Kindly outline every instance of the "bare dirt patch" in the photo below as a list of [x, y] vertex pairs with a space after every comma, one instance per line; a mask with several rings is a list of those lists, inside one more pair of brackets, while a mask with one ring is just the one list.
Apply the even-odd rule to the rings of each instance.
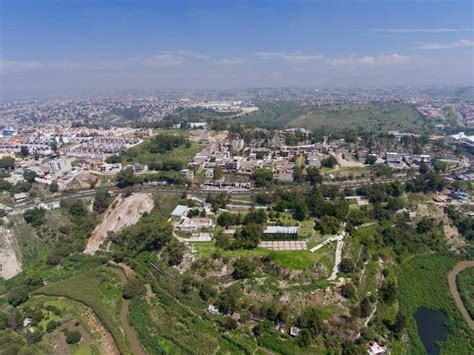
[[97, 185], [100, 179], [100, 175], [95, 173], [89, 172], [80, 172], [69, 180], [63, 182], [62, 186], [63, 185], [65, 189], [77, 189], [88, 188], [92, 185]]
[[0, 277], [5, 279], [9, 279], [13, 277], [22, 271], [21, 263], [18, 256], [19, 254], [16, 246], [14, 237], [12, 231], [8, 228], [4, 226], [0, 226]]
[[86, 248], [84, 252], [88, 254], [93, 254], [100, 248], [102, 243], [106, 240], [108, 232], [118, 232], [127, 227], [136, 224], [145, 212], [150, 212], [154, 206], [152, 194], [146, 193], [137, 193], [126, 197], [119, 195], [105, 212], [103, 220], [94, 230], [88, 241]]

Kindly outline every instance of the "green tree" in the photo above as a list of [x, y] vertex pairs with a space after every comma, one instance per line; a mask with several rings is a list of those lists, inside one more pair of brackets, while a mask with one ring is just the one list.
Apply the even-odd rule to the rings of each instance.
[[352, 299], [356, 297], [356, 290], [353, 284], [351, 283], [345, 283], [341, 288], [341, 295], [347, 299]]
[[233, 245], [238, 248], [251, 249], [256, 248], [261, 239], [263, 235], [263, 226], [260, 224], [249, 224], [244, 226], [241, 230], [237, 230], [234, 235], [235, 241]]
[[272, 199], [271, 195], [263, 192], [257, 192], [255, 196], [255, 202], [259, 205], [269, 205], [272, 203]]
[[15, 307], [27, 301], [29, 297], [29, 294], [28, 289], [26, 285], [21, 285], [10, 289], [7, 295], [8, 302], [13, 306]]
[[136, 182], [136, 181], [132, 167], [127, 167], [116, 174], [115, 178], [116, 180], [117, 187], [121, 188], [125, 188], [129, 186], [133, 186]]
[[421, 234], [428, 232], [432, 230], [434, 226], [434, 223], [432, 219], [428, 217], [423, 217], [417, 224], [416, 231]]
[[94, 200], [93, 206], [93, 210], [99, 214], [104, 212], [108, 207], [112, 201], [112, 199], [108, 192], [105, 190], [98, 190], [96, 193]]
[[238, 284], [235, 284], [228, 287], [218, 295], [216, 302], [216, 306], [218, 307], [219, 311], [226, 314], [230, 314], [234, 312], [238, 307], [243, 294]]
[[233, 274], [232, 274], [235, 279], [246, 279], [251, 278], [254, 272], [255, 272], [256, 266], [254, 262], [248, 258], [246, 257], [240, 257], [233, 263], [234, 269]]
[[166, 248], [166, 253], [168, 261], [169, 266], [179, 265], [183, 260], [184, 256], [184, 248], [185, 248], [184, 244], [174, 239], [172, 239], [168, 244]]
[[332, 168], [336, 166], [337, 164], [337, 160], [333, 155], [329, 155], [329, 156], [321, 160], [321, 166], [323, 167]]
[[354, 265], [353, 261], [349, 258], [345, 258], [347, 257], [343, 258], [342, 259], [339, 265], [339, 270], [344, 273], [349, 273], [353, 271], [354, 271]]
[[75, 344], [79, 342], [80, 341], [82, 337], [80, 333], [81, 332], [79, 332], [75, 330], [71, 331], [67, 329], [66, 329], [62, 332], [64, 332], [66, 339], [66, 343], [69, 344]]
[[112, 156], [108, 156], [105, 161], [109, 164], [114, 164], [121, 163], [121, 157], [118, 155], [110, 155]]
[[53, 181], [49, 186], [49, 191], [52, 193], [58, 192], [59, 191], [59, 187], [57, 183], [58, 182]]
[[131, 299], [136, 297], [144, 293], [145, 289], [144, 284], [143, 286], [143, 281], [137, 278], [130, 278], [126, 283], [123, 290], [123, 298], [127, 299]]
[[29, 151], [28, 147], [26, 146], [21, 146], [20, 149], [19, 155], [22, 157], [26, 157], [30, 154]]
[[9, 171], [14, 169], [15, 167], [15, 160], [13, 157], [7, 156], [5, 156], [0, 159], [0, 171], [3, 170], [7, 170]]
[[371, 166], [375, 164], [377, 160], [377, 157], [373, 155], [367, 155], [366, 159], [365, 160], [365, 164], [369, 165]]
[[53, 332], [58, 326], [59, 324], [55, 320], [51, 320], [47, 323], [46, 327], [46, 331], [49, 333]]
[[309, 167], [307, 170], [306, 180], [311, 184], [309, 185], [313, 185], [321, 184], [323, 181], [323, 177], [320, 171], [317, 167]]
[[306, 307], [302, 312], [297, 319], [297, 324], [301, 329], [305, 329], [309, 331], [313, 337], [319, 335], [323, 333], [325, 329], [321, 312], [318, 308], [314, 307]]
[[254, 180], [256, 187], [267, 187], [267, 188], [271, 186], [273, 181], [273, 174], [271, 170], [263, 168], [257, 168], [251, 176], [251, 179]]
[[35, 178], [39, 175], [33, 171], [29, 170], [25, 170], [23, 173], [23, 177], [28, 183], [32, 184], [35, 180]]
[[370, 301], [368, 297], [365, 297], [362, 301], [360, 305], [360, 311], [359, 309], [360, 316], [361, 318], [365, 318], [369, 316], [372, 310], [372, 307]]
[[41, 208], [36, 207], [32, 209], [25, 211], [23, 215], [25, 222], [32, 225], [32, 226], [37, 227], [41, 226], [45, 221], [45, 210]]
[[327, 215], [325, 215], [319, 220], [321, 221], [317, 222], [315, 227], [320, 230], [321, 234], [325, 235], [328, 234], [335, 234], [339, 231], [340, 225], [340, 221], [335, 217]]
[[429, 168], [427, 164], [425, 163], [421, 163], [419, 166], [419, 170], [420, 174], [424, 175], [425, 174], [429, 171]]
[[301, 221], [305, 220], [308, 214], [308, 207], [305, 200], [302, 198], [296, 198], [293, 204], [293, 216], [296, 220]]
[[305, 176], [303, 170], [300, 166], [295, 166], [293, 170], [293, 181], [299, 184], [303, 183], [305, 180]]
[[439, 173], [440, 172], [445, 172], [448, 170], [448, 166], [447, 162], [442, 161], [438, 160], [437, 159], [434, 163], [433, 161], [433, 167], [435, 171], [435, 172]]

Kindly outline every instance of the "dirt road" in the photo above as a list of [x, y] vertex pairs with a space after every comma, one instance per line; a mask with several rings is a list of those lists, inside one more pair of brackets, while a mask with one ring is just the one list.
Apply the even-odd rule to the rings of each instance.
[[474, 267], [474, 260], [470, 260], [466, 261], [462, 261], [458, 263], [448, 275], [448, 280], [450, 289], [456, 304], [461, 313], [472, 330], [474, 328], [474, 320], [472, 320], [462, 300], [456, 284], [456, 278], [458, 274], [462, 271], [467, 268]]
[[[141, 355], [145, 355], [147, 353], [143, 349], [137, 335], [136, 331], [133, 329], [128, 320], [129, 300], [124, 299], [122, 305], [120, 313], [120, 321], [121, 325], [125, 332], [133, 354]], [[108, 270], [116, 274], [121, 280], [124, 285], [127, 281], [127, 278], [123, 270], [109, 267]]]

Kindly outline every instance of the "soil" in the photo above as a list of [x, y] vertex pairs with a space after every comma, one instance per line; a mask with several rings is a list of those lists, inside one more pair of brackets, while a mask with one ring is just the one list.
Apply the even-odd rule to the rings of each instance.
[[0, 277], [6, 279], [12, 278], [23, 270], [20, 262], [16, 248], [15, 241], [12, 231], [8, 228], [4, 226], [0, 226]]
[[[125, 299], [122, 304], [120, 315], [120, 321], [121, 325], [125, 332], [133, 354], [144, 355], [147, 354], [142, 347], [136, 332], [130, 324], [128, 320], [129, 300]], [[127, 281], [127, 272], [120, 269], [112, 268], [107, 269], [119, 276], [119, 277], [124, 285]], [[127, 265], [128, 272], [130, 275], [130, 270], [134, 274], [133, 270], [131, 270]]]
[[154, 205], [152, 194], [146, 193], [137, 193], [127, 197], [118, 196], [105, 212], [102, 222], [98, 225], [97, 225], [88, 241], [85, 251], [86, 254], [94, 254], [101, 246], [106, 239], [108, 232], [118, 232], [138, 222], [138, 221], [145, 212], [149, 212], [153, 209]]

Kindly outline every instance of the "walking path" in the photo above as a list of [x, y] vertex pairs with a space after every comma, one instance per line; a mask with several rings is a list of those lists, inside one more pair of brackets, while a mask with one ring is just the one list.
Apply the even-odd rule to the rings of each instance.
[[342, 236], [338, 235], [336, 236], [334, 236], [330, 237], [323, 242], [315, 246], [309, 250], [309, 251], [313, 253], [318, 250], [325, 246], [326, 245], [338, 240], [342, 239]]
[[[128, 319], [129, 303], [129, 299], [124, 299], [122, 303], [120, 314], [120, 322], [125, 332], [133, 354], [141, 355], [145, 355], [146, 353], [142, 347], [137, 334], [134, 328], [130, 324]], [[109, 267], [106, 269], [116, 274], [120, 278], [121, 282], [125, 285], [127, 280], [124, 270], [115, 268]]]
[[461, 313], [465, 319], [471, 329], [474, 329], [474, 320], [472, 320], [463, 302], [456, 284], [456, 279], [458, 274], [462, 271], [467, 268], [474, 267], [474, 260], [469, 260], [465, 261], [462, 261], [457, 264], [449, 274], [448, 277], [449, 286], [453, 297], [458, 308]]
[[342, 259], [342, 252], [344, 244], [344, 238], [347, 234], [346, 229], [346, 224], [345, 222], [342, 228], [342, 232], [338, 235], [336, 250], [335, 255], [335, 262], [332, 273], [328, 279], [329, 281], [333, 281], [336, 279], [338, 271], [339, 271], [339, 265]]

